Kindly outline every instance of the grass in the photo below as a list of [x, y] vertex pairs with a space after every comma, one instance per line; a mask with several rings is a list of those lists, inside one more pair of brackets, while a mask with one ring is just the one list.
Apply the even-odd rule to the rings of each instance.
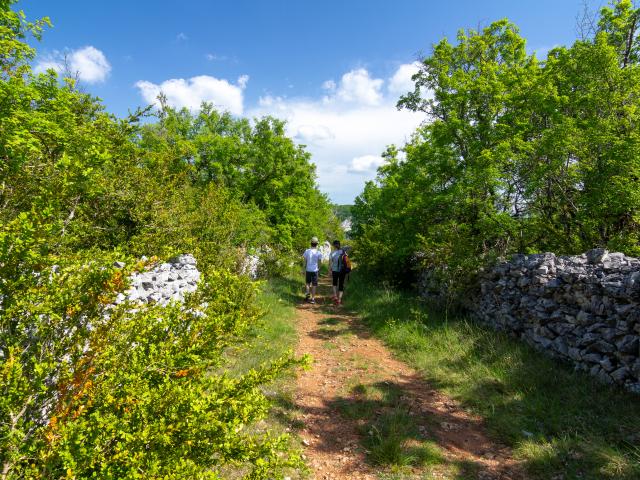
[[262, 284], [260, 294], [258, 298], [260, 308], [266, 313], [259, 323], [255, 325], [248, 335], [248, 343], [239, 346], [229, 353], [228, 357], [229, 363], [225, 366], [231, 374], [242, 372], [278, 358], [295, 347], [297, 337], [294, 319], [295, 315], [294, 299], [295, 293], [292, 289], [292, 283], [284, 279], [276, 278]]
[[371, 463], [398, 475], [409, 472], [412, 467], [419, 468], [443, 464], [444, 460], [441, 451], [434, 441], [427, 438], [413, 417], [409, 413], [409, 408], [402, 402], [402, 391], [397, 385], [386, 382], [375, 382], [375, 375], [351, 386], [349, 393], [334, 403], [343, 418], [357, 422], [363, 440], [362, 444]]
[[[513, 448], [515, 454], [523, 463], [531, 478], [561, 478], [565, 480], [628, 480], [640, 478], [640, 398], [616, 388], [599, 384], [593, 379], [547, 357], [516, 340], [478, 324], [462, 316], [449, 317], [432, 309], [413, 294], [376, 286], [354, 272], [346, 288], [346, 307], [360, 315], [374, 334], [383, 340], [403, 360], [422, 373], [430, 383], [485, 419], [490, 434]], [[380, 444], [385, 456], [396, 454]]]
[[[295, 283], [286, 278], [276, 278], [262, 284], [258, 300], [265, 315], [259, 323], [255, 325], [249, 335], [246, 343], [226, 352], [227, 362], [224, 369], [231, 375], [237, 375], [277, 359], [294, 349], [297, 342], [297, 334], [295, 324], [295, 308], [294, 303], [296, 298]], [[302, 425], [293, 398], [295, 391], [295, 372], [287, 372], [264, 390], [265, 395], [272, 401], [272, 407], [267, 418], [254, 427], [258, 431], [276, 435], [297, 431]], [[240, 478], [244, 472], [230, 470], [222, 473], [223, 478]], [[302, 445], [298, 436], [292, 435], [291, 444], [294, 451], [301, 451]], [[306, 472], [287, 472], [289, 478], [306, 478]]]

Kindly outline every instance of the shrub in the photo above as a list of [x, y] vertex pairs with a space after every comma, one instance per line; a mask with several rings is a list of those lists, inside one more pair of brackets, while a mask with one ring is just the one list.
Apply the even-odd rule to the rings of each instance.
[[216, 270], [206, 271], [200, 289], [182, 305], [156, 306], [110, 305], [115, 292], [125, 288], [127, 271], [104, 267], [113, 263], [114, 255], [92, 253], [58, 259], [46, 253], [41, 233], [45, 231], [32, 216], [24, 215], [2, 227], [0, 234], [0, 273], [2, 277], [0, 325], [0, 464], [6, 478], [217, 478], [216, 470], [232, 464], [246, 471], [246, 478], [269, 478], [285, 467], [299, 464], [298, 456], [287, 453], [286, 438], [246, 433], [245, 427], [265, 415], [270, 405], [259, 387], [296, 362], [289, 357], [234, 378], [221, 373], [223, 348], [238, 340], [261, 313], [254, 307], [255, 287], [249, 280]]

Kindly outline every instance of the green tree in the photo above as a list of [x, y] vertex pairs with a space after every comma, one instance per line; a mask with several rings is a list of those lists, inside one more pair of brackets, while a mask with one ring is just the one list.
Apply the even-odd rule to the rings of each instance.
[[23, 10], [15, 11], [10, 8], [18, 1], [16, 0], [0, 0], [0, 77], [4, 80], [10, 77], [18, 76], [29, 69], [26, 63], [34, 57], [35, 53], [35, 49], [29, 46], [25, 41], [30, 35], [40, 40], [42, 31], [45, 27], [51, 25], [47, 16], [34, 22], [27, 22]]
[[639, 195], [638, 106], [640, 79], [637, 55], [637, 11], [628, 0], [618, 0], [602, 10], [594, 37], [577, 41], [570, 47], [559, 47], [551, 51], [543, 62], [526, 53], [525, 42], [508, 20], [500, 20], [481, 31], [460, 31], [455, 45], [443, 39], [423, 61], [420, 71], [414, 76], [415, 90], [399, 99], [399, 107], [424, 112], [428, 119], [405, 147], [406, 161], [399, 161], [394, 147], [387, 151], [389, 163], [379, 169], [376, 182], [368, 184], [354, 207], [354, 233], [358, 246], [370, 253], [364, 266], [393, 277], [410, 278], [411, 264], [433, 267], [460, 287], [472, 285], [472, 277], [479, 267], [511, 252], [555, 251], [560, 254], [574, 254], [598, 246], [639, 253]]
[[286, 136], [284, 122], [270, 117], [258, 119], [252, 125], [247, 119], [234, 119], [230, 114], [217, 112], [211, 105], [203, 104], [201, 110], [195, 115], [186, 110], [176, 110], [164, 105], [159, 114], [158, 122], [144, 127], [141, 135], [140, 146], [149, 155], [146, 161], [155, 166], [160, 162], [170, 166], [170, 172], [185, 171], [191, 177], [194, 185], [214, 184], [228, 189], [244, 204], [253, 205], [263, 212], [272, 235], [270, 241], [272, 245], [286, 250], [303, 248], [311, 235], [316, 235], [329, 224], [332, 216], [329, 201], [319, 191], [316, 184], [315, 169], [310, 160], [310, 154]]

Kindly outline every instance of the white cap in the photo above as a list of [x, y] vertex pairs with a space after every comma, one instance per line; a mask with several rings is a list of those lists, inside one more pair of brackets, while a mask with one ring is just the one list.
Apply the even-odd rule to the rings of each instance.
[[318, 242], [318, 238], [315, 236], [311, 238], [311, 243], [315, 243], [317, 244]]

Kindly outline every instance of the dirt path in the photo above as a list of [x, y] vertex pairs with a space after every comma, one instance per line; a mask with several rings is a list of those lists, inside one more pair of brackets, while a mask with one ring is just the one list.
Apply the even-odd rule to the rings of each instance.
[[317, 305], [300, 303], [297, 313], [299, 336], [298, 354], [310, 353], [314, 360], [312, 368], [299, 376], [295, 402], [302, 416], [303, 426], [301, 432], [308, 464], [312, 470], [311, 478], [324, 479], [427, 478], [458, 479], [524, 479], [508, 449], [493, 442], [485, 434], [481, 420], [462, 410], [457, 404], [431, 388], [415, 371], [395, 359], [381, 342], [370, 335], [359, 319], [342, 307], [335, 307], [330, 303], [330, 285], [323, 278]]

